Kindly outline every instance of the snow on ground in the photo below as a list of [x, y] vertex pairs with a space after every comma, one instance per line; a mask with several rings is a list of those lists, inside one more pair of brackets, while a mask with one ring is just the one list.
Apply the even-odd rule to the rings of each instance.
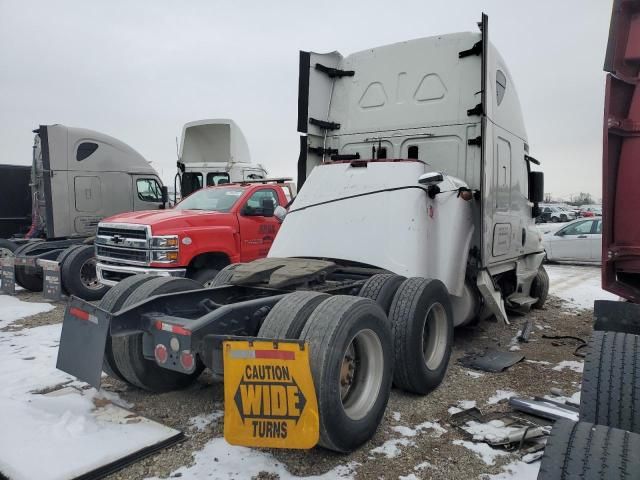
[[424, 462], [422, 462], [414, 467], [414, 471], [418, 471], [430, 468], [434, 468], [434, 466], [430, 463], [426, 461]]
[[414, 446], [415, 442], [408, 439], [419, 435], [426, 431], [431, 431], [431, 436], [436, 437], [442, 436], [447, 431], [437, 422], [426, 421], [413, 427], [403, 426], [395, 426], [390, 428], [404, 437], [388, 440], [378, 447], [371, 450], [370, 453], [383, 455], [388, 458], [394, 458], [401, 454], [401, 447]]
[[610, 300], [618, 300], [618, 296], [602, 290], [601, 286], [600, 267], [596, 266], [568, 265], [545, 264], [545, 268], [550, 278], [550, 288], [549, 293], [561, 298], [568, 306], [577, 309], [589, 309], [593, 308], [593, 303], [595, 299]]
[[487, 465], [493, 465], [497, 457], [508, 455], [510, 454], [506, 451], [495, 449], [485, 443], [479, 443], [463, 440], [454, 440], [452, 444], [462, 446], [473, 452]]
[[[61, 324], [44, 326], [12, 332], [0, 332], [0, 406], [3, 433], [0, 437], [0, 472], [15, 480], [28, 479], [72, 478], [174, 435], [177, 431], [138, 417], [130, 417], [129, 412], [116, 407], [109, 400], [116, 396], [112, 393], [107, 397], [94, 389], [82, 390], [72, 377], [55, 368]], [[4, 325], [34, 313], [50, 310], [52, 305], [24, 302], [14, 297], [0, 296], [0, 313]], [[33, 392], [47, 389], [64, 383], [69, 385], [64, 390], [43, 395]]]
[[[256, 476], [262, 471], [276, 474], [280, 480], [289, 480], [301, 478], [290, 474], [282, 464], [270, 454], [244, 447], [230, 445], [222, 438], [214, 438], [207, 443], [204, 448], [194, 454], [195, 465], [189, 467], [182, 467], [171, 473], [170, 477], [179, 477], [183, 480], [197, 480], [201, 479], [214, 480], [227, 480], [241, 478], [250, 478]], [[301, 477], [310, 480], [351, 479], [358, 464], [354, 462], [340, 466], [320, 476]], [[159, 480], [158, 476], [148, 480]]]
[[469, 421], [461, 428], [473, 436], [473, 441], [483, 441], [496, 442], [506, 437], [510, 434], [520, 429], [520, 427], [507, 427], [504, 422], [500, 420], [493, 420], [485, 423], [474, 421]]
[[496, 404], [500, 402], [501, 400], [508, 399], [513, 396], [515, 396], [518, 394], [514, 392], [507, 390], [499, 390], [501, 389], [497, 390], [495, 395], [491, 396], [487, 401], [487, 404], [490, 405]]
[[482, 373], [471, 370], [466, 370], [465, 368], [464, 372], [468, 375], [476, 379], [484, 376], [484, 374]]
[[476, 407], [476, 401], [474, 400], [461, 400], [457, 402], [456, 406], [450, 407], [447, 412], [451, 415]]
[[401, 451], [400, 446], [412, 446], [416, 444], [407, 438], [403, 437], [404, 438], [398, 438], [385, 441], [382, 445], [371, 450], [370, 453], [375, 454], [379, 454], [383, 455], [387, 458], [394, 458], [400, 455]]
[[584, 362], [571, 360], [567, 361], [562, 361], [552, 369], [555, 371], [561, 371], [566, 368], [574, 371], [578, 373], [582, 373], [584, 368]]
[[19, 319], [33, 315], [53, 310], [55, 307], [48, 303], [35, 303], [22, 301], [15, 297], [7, 295], [0, 295], [0, 329]]
[[581, 392], [579, 391], [568, 397], [567, 396], [549, 395], [545, 395], [544, 398], [550, 400], [557, 402], [564, 403], [568, 402], [574, 404], [580, 404]]
[[204, 430], [208, 426], [216, 422], [224, 416], [224, 410], [216, 410], [210, 413], [198, 415], [189, 419], [190, 428], [200, 431]]

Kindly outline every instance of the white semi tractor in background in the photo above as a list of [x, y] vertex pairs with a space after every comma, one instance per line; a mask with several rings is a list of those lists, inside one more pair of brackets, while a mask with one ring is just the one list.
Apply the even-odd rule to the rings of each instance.
[[267, 172], [261, 164], [251, 164], [248, 145], [243, 133], [235, 122], [229, 119], [207, 119], [186, 123], [183, 127], [178, 155], [177, 172], [174, 183], [174, 203], [178, 200], [177, 194], [184, 198], [200, 188], [250, 180], [259, 180], [267, 178]]
[[[302, 188], [287, 212], [281, 206], [273, 213], [284, 221], [267, 258], [224, 268], [213, 281], [213, 288], [201, 289], [194, 280], [141, 275], [125, 278], [107, 294], [99, 306], [73, 298], [65, 313], [57, 367], [99, 387], [102, 371], [131, 384], [152, 391], [166, 391], [190, 385], [206, 366], [225, 379], [225, 437], [236, 444], [308, 448], [308, 434], [291, 434], [305, 418], [315, 418], [318, 444], [331, 450], [351, 451], [372, 437], [384, 413], [392, 383], [403, 390], [424, 395], [438, 387], [444, 377], [451, 353], [454, 327], [492, 316], [508, 321], [506, 309], [522, 311], [544, 304], [549, 280], [541, 265], [544, 254], [534, 220], [543, 194], [542, 173], [532, 171], [528, 143], [514, 82], [501, 56], [488, 40], [488, 19], [483, 15], [480, 33], [458, 33], [408, 41], [348, 55], [300, 52], [298, 131], [302, 132], [298, 183]], [[277, 351], [289, 342], [308, 352], [314, 402], [300, 380], [272, 387], [294, 395], [276, 408], [267, 395], [246, 397], [257, 365], [277, 373], [300, 367], [305, 355]], [[233, 429], [246, 427], [247, 415], [257, 427], [238, 438]], [[286, 367], [274, 367], [268, 358], [286, 360]], [[268, 347], [255, 347], [256, 338], [268, 339]], [[248, 373], [238, 376], [236, 366], [244, 363]], [[189, 241], [187, 231], [177, 241]]]

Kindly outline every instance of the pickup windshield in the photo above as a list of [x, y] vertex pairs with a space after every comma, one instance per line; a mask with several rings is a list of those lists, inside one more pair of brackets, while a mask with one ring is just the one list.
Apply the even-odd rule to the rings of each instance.
[[228, 212], [242, 195], [245, 190], [242, 188], [205, 188], [194, 193], [175, 206], [174, 208], [178, 210], [202, 210], [224, 212]]

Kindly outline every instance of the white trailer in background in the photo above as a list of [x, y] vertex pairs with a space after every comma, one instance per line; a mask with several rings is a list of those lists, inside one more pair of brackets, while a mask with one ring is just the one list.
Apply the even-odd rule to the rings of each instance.
[[249, 180], [258, 180], [266, 178], [267, 173], [262, 165], [251, 164], [248, 145], [243, 133], [235, 122], [229, 119], [206, 119], [186, 123], [183, 127], [178, 156], [178, 172], [175, 179], [175, 192], [180, 194], [182, 198], [203, 187]]

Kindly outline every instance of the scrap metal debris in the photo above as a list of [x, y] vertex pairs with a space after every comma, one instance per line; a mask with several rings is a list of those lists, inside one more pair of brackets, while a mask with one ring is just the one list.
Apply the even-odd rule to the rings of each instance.
[[458, 360], [464, 367], [490, 372], [500, 372], [523, 360], [525, 358], [523, 354], [511, 352], [507, 352], [489, 349], [481, 353], [474, 352], [468, 353], [463, 357]]
[[520, 333], [517, 338], [518, 341], [522, 343], [528, 343], [530, 335], [531, 335], [533, 328], [533, 323], [531, 319], [528, 319], [525, 323]]
[[576, 409], [560, 403], [544, 399], [538, 400], [524, 399], [526, 398], [511, 397], [509, 401], [510, 406], [516, 410], [551, 420], [557, 420], [563, 418], [575, 421], [580, 420]]

